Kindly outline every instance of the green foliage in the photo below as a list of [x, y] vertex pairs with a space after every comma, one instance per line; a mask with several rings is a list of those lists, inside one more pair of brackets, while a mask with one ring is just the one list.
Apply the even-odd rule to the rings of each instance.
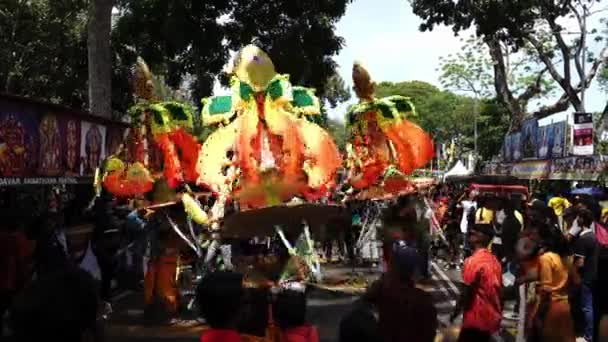
[[334, 108], [340, 103], [348, 101], [351, 97], [351, 93], [349, 89], [340, 75], [336, 73], [328, 78], [326, 84], [324, 93], [322, 98], [326, 100], [330, 104], [331, 108]]
[[[428, 83], [419, 81], [397, 83], [385, 82], [378, 84], [376, 91], [378, 98], [393, 95], [399, 95], [410, 97], [415, 106], [418, 117], [411, 119], [418, 123], [423, 129], [431, 134], [436, 144], [449, 144], [453, 139], [457, 147], [457, 155], [461, 155], [465, 152], [473, 150], [474, 142], [474, 98], [458, 95], [448, 91], [443, 91]], [[509, 118], [504, 108], [495, 100], [481, 100], [479, 105], [478, 128], [478, 145], [480, 156], [484, 159], [489, 159], [496, 155], [502, 145], [502, 140], [509, 127]]]
[[332, 57], [338, 53], [343, 45], [343, 38], [335, 35], [335, 24], [344, 14], [349, 0], [292, 1], [242, 0], [232, 0], [230, 17], [226, 24], [227, 32], [228, 47], [235, 50], [241, 48], [245, 44], [254, 43], [266, 51], [273, 61], [278, 72], [290, 74], [292, 84], [300, 85], [315, 88], [319, 96], [324, 98], [326, 82], [335, 72], [336, 64]]
[[85, 104], [87, 93], [86, 86], [88, 75], [87, 71], [86, 18], [86, 1], [48, 0], [25, 1], [21, 0], [2, 0], [0, 4], [0, 91], [38, 98], [73, 106], [80, 107]]
[[[193, 99], [195, 103], [212, 93], [213, 83], [228, 60], [230, 49], [236, 50], [249, 43], [257, 43], [270, 54], [279, 72], [291, 74], [292, 83], [316, 88], [319, 96], [327, 99], [333, 105], [348, 98], [335, 76], [335, 63], [332, 58], [342, 47], [343, 39], [334, 34], [335, 24], [344, 13], [349, 0], [293, 1], [231, 0], [183, 1], [163, 0], [115, 0], [115, 7], [119, 12], [113, 17], [112, 38], [112, 105], [115, 113], [125, 113], [133, 101], [129, 76], [137, 56], [142, 56], [155, 74], [163, 77], [159, 90], [161, 98], [180, 98]], [[87, 96], [87, 0], [38, 0], [34, 1], [5, 0], [0, 2], [0, 91], [4, 91], [48, 100], [79, 108], [85, 107]], [[324, 92], [328, 81], [334, 83]], [[174, 89], [180, 89], [180, 94], [175, 93]]]
[[327, 130], [334, 140], [337, 146], [341, 151], [345, 151], [345, 148], [347, 139], [346, 128], [343, 122], [337, 120], [331, 119], [327, 119]]

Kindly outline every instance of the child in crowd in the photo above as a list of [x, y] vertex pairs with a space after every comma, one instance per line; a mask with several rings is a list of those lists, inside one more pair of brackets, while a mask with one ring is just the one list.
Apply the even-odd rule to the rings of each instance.
[[204, 332], [201, 338], [201, 342], [241, 342], [242, 340], [237, 328], [243, 296], [242, 275], [230, 272], [213, 272], [203, 279], [197, 290], [197, 303], [201, 311], [203, 317], [209, 325], [210, 329]]
[[279, 293], [273, 306], [273, 317], [281, 332], [282, 342], [319, 342], [317, 330], [314, 326], [306, 323], [306, 298], [304, 292], [292, 290], [285, 290]]

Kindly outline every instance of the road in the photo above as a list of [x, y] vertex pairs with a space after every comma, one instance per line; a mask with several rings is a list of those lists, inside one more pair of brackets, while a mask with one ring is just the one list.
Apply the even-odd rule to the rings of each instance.
[[[206, 328], [195, 321], [185, 321], [173, 326], [150, 326], [143, 323], [143, 297], [142, 293], [126, 292], [120, 294], [115, 298], [114, 313], [106, 328], [106, 335], [109, 340], [119, 342], [173, 342], [198, 341], [201, 332]], [[334, 288], [333, 290], [321, 289], [312, 290], [308, 302], [308, 320], [318, 328], [321, 342], [337, 342], [339, 322], [342, 316], [349, 311], [353, 303], [357, 298], [356, 291]], [[449, 316], [452, 311], [460, 292], [460, 276], [459, 271], [447, 271], [437, 264], [432, 264], [432, 278], [430, 282], [419, 286], [433, 295], [439, 315], [439, 319], [441, 327], [449, 326]], [[324, 273], [330, 278], [345, 277], [351, 269], [337, 266], [327, 266]], [[513, 340], [512, 336], [515, 321], [503, 320], [504, 332], [501, 339], [505, 341]], [[380, 274], [367, 269], [357, 269], [356, 271], [363, 274], [368, 281], [374, 280]], [[507, 303], [507, 308], [512, 307], [512, 303]]]

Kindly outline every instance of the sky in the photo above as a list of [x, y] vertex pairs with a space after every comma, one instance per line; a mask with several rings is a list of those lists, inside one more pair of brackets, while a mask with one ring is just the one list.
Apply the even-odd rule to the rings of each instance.
[[[346, 13], [336, 25], [337, 34], [345, 39], [345, 46], [335, 58], [339, 67], [338, 72], [350, 87], [352, 85], [351, 76], [352, 65], [355, 60], [363, 62], [376, 82], [387, 81], [397, 82], [401, 81], [418, 80], [440, 86], [438, 69], [440, 57], [457, 52], [461, 47], [460, 37], [455, 37], [451, 29], [445, 26], [437, 27], [431, 32], [420, 32], [418, 28], [421, 21], [413, 12], [407, 0], [356, 0], [348, 6]], [[587, 111], [601, 111], [606, 103], [606, 95], [601, 93], [595, 82], [586, 95]], [[334, 109], [330, 109], [329, 114], [331, 118], [342, 119], [348, 104], [343, 104]], [[565, 115], [559, 115], [548, 120], [561, 121]], [[469, 36], [464, 32], [463, 37]], [[357, 100], [353, 98], [350, 103]]]

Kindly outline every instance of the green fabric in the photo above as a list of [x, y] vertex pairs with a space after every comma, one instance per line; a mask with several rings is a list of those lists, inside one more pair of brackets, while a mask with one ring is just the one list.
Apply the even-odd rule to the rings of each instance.
[[185, 121], [189, 120], [192, 116], [193, 115], [189, 112], [187, 107], [182, 104], [180, 104], [173, 102], [168, 102], [163, 104], [164, 106], [168, 111], [172, 118], [172, 119], [181, 121]]
[[383, 117], [391, 119], [394, 118], [393, 112], [391, 107], [389, 104], [383, 103], [376, 103], [377, 108], [379, 109]]
[[314, 105], [314, 100], [306, 89], [293, 87], [293, 98], [292, 105], [295, 107], [305, 107]]
[[273, 100], [275, 100], [283, 96], [284, 92], [281, 82], [281, 81], [282, 80], [277, 78], [270, 83], [266, 89], [267, 94], [270, 95]]
[[250, 100], [253, 96], [254, 92], [252, 87], [246, 83], [244, 82], [240, 82], [239, 85], [239, 91], [241, 99], [246, 100], [244, 101]]
[[231, 111], [232, 107], [232, 96], [219, 96], [211, 98], [211, 102], [209, 106], [209, 115], [223, 114]]
[[153, 116], [154, 121], [157, 126], [162, 127], [168, 123], [168, 121], [164, 115], [162, 110], [155, 106], [150, 106], [149, 109], [151, 112]]

